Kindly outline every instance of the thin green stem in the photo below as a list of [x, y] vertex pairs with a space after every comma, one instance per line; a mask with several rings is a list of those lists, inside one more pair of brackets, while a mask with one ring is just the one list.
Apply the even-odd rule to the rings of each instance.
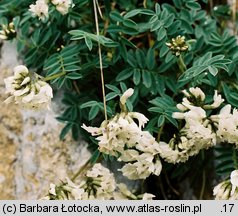
[[164, 188], [161, 178], [161, 176], [159, 176], [159, 186], [161, 190], [161, 193], [164, 199], [167, 200], [168, 200], [168, 199], [164, 190]]
[[159, 130], [158, 133], [157, 138], [157, 142], [160, 142], [161, 135], [165, 124], [162, 124], [162, 125]]
[[166, 181], [170, 189], [178, 196], [181, 194], [172, 186], [167, 174], [167, 173], [164, 169], [163, 171], [165, 178]]
[[61, 72], [50, 76], [45, 77], [43, 80], [45, 81], [49, 81], [60, 77], [66, 75], [66, 72], [64, 71]]
[[[202, 185], [200, 193], [199, 200], [202, 200], [203, 199], [206, 183], [206, 172], [207, 171], [203, 170], [202, 175]], [[202, 161], [203, 162], [205, 157], [203, 149], [201, 153]]]
[[[101, 80], [102, 92], [103, 96], [104, 112], [105, 119], [107, 122], [107, 110], [106, 103], [105, 88], [104, 79], [103, 68], [102, 59], [101, 46], [98, 40], [98, 50], [99, 58], [100, 68]], [[93, 0], [94, 13], [95, 17], [96, 33], [98, 37], [99, 35], [99, 26], [98, 22], [97, 5], [97, 0]]]
[[90, 163], [91, 161], [91, 159], [88, 159], [86, 162], [78, 171], [72, 178], [71, 180], [74, 181], [85, 169]]
[[200, 193], [199, 200], [202, 200], [204, 195], [205, 188], [206, 182], [206, 175], [205, 170], [203, 170], [202, 175], [202, 185]]
[[232, 3], [232, 16], [233, 28], [233, 32], [235, 36], [237, 31], [236, 24], [236, 0], [233, 0]]
[[183, 59], [182, 55], [179, 55], [178, 64], [178, 65], [180, 69], [181, 73], [184, 73], [187, 69]]

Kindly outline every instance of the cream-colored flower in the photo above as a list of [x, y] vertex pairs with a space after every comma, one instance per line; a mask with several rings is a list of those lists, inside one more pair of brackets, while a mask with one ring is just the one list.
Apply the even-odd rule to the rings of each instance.
[[228, 200], [232, 197], [230, 197], [232, 188], [232, 186], [229, 180], [222, 182], [216, 186], [214, 187], [213, 191], [213, 195], [214, 195], [216, 200]]
[[179, 155], [180, 157], [179, 152], [177, 149], [174, 149], [170, 148], [169, 144], [166, 143], [161, 141], [160, 143], [159, 141], [159, 144], [160, 154], [159, 154], [163, 159], [169, 163], [175, 163], [180, 160]]
[[30, 7], [29, 11], [33, 13], [32, 14], [35, 16], [38, 16], [40, 20], [44, 20], [43, 21], [48, 18], [48, 12], [49, 8], [48, 4], [48, 0], [38, 0], [34, 3], [36, 4], [31, 4]]
[[55, 196], [56, 196], [56, 185], [52, 183], [50, 185], [49, 193]]
[[45, 83], [47, 82], [42, 81], [42, 77], [41, 77], [35, 73], [30, 73], [26, 67], [22, 65], [21, 65], [14, 68], [14, 76], [9, 77], [5, 79], [4, 80], [6, 88], [6, 93], [10, 94], [10, 97], [5, 100], [5, 104], [6, 103], [14, 102], [25, 108], [32, 108], [36, 109], [43, 108], [49, 108], [50, 106], [51, 100], [53, 97], [52, 89], [49, 84]]
[[[140, 179], [140, 175], [137, 170], [137, 164], [128, 163], [124, 165], [119, 171], [122, 171], [123, 175], [132, 180], [135, 180]], [[145, 171], [146, 171], [146, 176], [147, 178], [150, 174], [151, 173], [146, 170]]]
[[[84, 186], [84, 190], [86, 187], [86, 192], [87, 190], [89, 195], [93, 193], [94, 193], [95, 200], [96, 199], [111, 199], [113, 195], [112, 195], [116, 188], [116, 184], [114, 176], [108, 169], [104, 167], [99, 163], [97, 163], [86, 173], [86, 177], [92, 180], [87, 180], [85, 185]], [[90, 190], [94, 190], [95, 191], [90, 191]]]
[[226, 142], [237, 145], [238, 147], [238, 111], [235, 109], [234, 108], [231, 114], [231, 105], [228, 104], [221, 109], [219, 114], [211, 116], [211, 118], [215, 124], [215, 125], [217, 128], [217, 129], [216, 133], [221, 142]]
[[51, 0], [52, 1], [50, 2], [56, 6], [56, 10], [63, 15], [67, 14], [69, 10], [69, 8], [73, 6], [73, 4], [72, 0]]
[[162, 164], [159, 158], [157, 157], [155, 162], [154, 165], [154, 171], [152, 173], [157, 176], [159, 176], [162, 170]]
[[185, 119], [187, 123], [190, 123], [195, 121], [197, 122], [201, 122], [206, 118], [206, 114], [205, 110], [200, 107], [198, 107], [188, 104], [184, 105], [190, 110], [188, 111], [183, 113], [179, 112], [174, 112], [172, 115], [173, 118], [180, 119]]
[[238, 170], [233, 170], [235, 171], [232, 171], [230, 176], [230, 180], [232, 184], [233, 185], [237, 187], [238, 187]]
[[141, 179], [145, 179], [151, 174], [159, 175], [162, 168], [162, 167], [159, 160], [157, 160], [155, 164], [153, 161], [154, 157], [152, 154], [148, 153], [142, 153], [138, 158], [136, 162], [132, 163], [128, 163], [123, 166], [122, 169], [118, 169], [121, 171], [122, 171], [123, 175], [132, 180]]
[[144, 193], [142, 199], [143, 200], [152, 200], [155, 196], [155, 195], [148, 193]]
[[129, 90], [126, 90], [120, 98], [120, 103], [123, 105], [125, 105], [128, 98], [132, 96], [134, 92], [135, 91], [131, 88], [127, 89]]
[[159, 145], [158, 143], [152, 135], [147, 131], [143, 131], [140, 133], [140, 137], [138, 141], [137, 142], [136, 149], [141, 150], [139, 151], [150, 153], [154, 155], [157, 155], [159, 152]]
[[194, 121], [190, 121], [188, 125], [187, 123], [182, 130], [181, 128], [179, 135], [175, 137], [170, 140], [169, 145], [164, 142], [160, 142], [159, 145], [159, 155], [166, 161], [170, 163], [176, 163], [183, 162], [187, 161], [190, 157], [198, 154], [201, 149], [207, 149], [215, 145], [216, 143], [216, 134], [212, 131], [212, 127], [209, 123], [207, 124]]
[[136, 161], [139, 155], [139, 152], [137, 150], [131, 149], [127, 149], [129, 150], [125, 150], [121, 153], [123, 154], [118, 158], [118, 162], [119, 161], [129, 162]]
[[131, 117], [133, 119], [137, 119], [139, 123], [139, 128], [141, 128], [139, 129], [144, 128], [145, 124], [150, 120], [143, 115], [143, 114], [136, 112], [129, 112], [128, 115], [128, 117]]
[[184, 106], [184, 105], [179, 103], [179, 104], [176, 105], [176, 106], [180, 111], [184, 112], [188, 110], [188, 108]]
[[101, 165], [100, 163], [96, 163], [91, 169], [87, 171], [86, 176], [89, 177], [95, 178], [99, 176], [105, 176], [110, 175], [110, 171], [106, 168]]
[[213, 103], [210, 105], [204, 105], [203, 108], [206, 109], [214, 109], [220, 107], [220, 105], [224, 102], [224, 98], [223, 100], [220, 94], [219, 96], [216, 89], [215, 92], [213, 99]]
[[205, 99], [205, 95], [203, 91], [198, 87], [192, 88], [194, 87], [190, 88], [189, 89], [190, 93], [197, 99], [201, 100], [199, 101], [204, 101]]

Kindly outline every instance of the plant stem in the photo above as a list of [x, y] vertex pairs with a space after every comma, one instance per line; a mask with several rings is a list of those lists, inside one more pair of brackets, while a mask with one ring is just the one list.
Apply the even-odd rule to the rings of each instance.
[[236, 34], [236, 30], [237, 32], [236, 27], [236, 0], [233, 0], [232, 5], [232, 16], [233, 28], [233, 32], [235, 36]]
[[182, 55], [179, 55], [178, 64], [178, 65], [182, 74], [183, 73], [187, 70], [185, 69], [187, 69], [183, 59]]
[[66, 72], [64, 71], [61, 72], [50, 76], [45, 77], [43, 80], [44, 81], [49, 81], [60, 77], [66, 75]]
[[161, 177], [159, 175], [159, 186], [161, 190], [162, 195], [165, 200], [169, 200], [168, 199], [164, 190], [164, 187], [162, 183]]
[[90, 157], [86, 162], [78, 171], [72, 178], [71, 180], [74, 181], [82, 172], [90, 163], [91, 159]]
[[171, 183], [169, 179], [166, 171], [163, 171], [165, 178], [166, 181], [170, 189], [178, 196], [181, 194], [171, 185]]
[[157, 138], [157, 142], [160, 142], [160, 138], [165, 124], [163, 123], [160, 128], [158, 132]]
[[210, 9], [211, 11], [213, 8], [213, 0], [211, 0], [209, 1], [210, 5], [209, 3]]
[[[104, 112], [105, 119], [107, 122], [107, 114], [106, 99], [105, 92], [104, 79], [103, 68], [102, 61], [101, 46], [98, 40], [98, 52], [99, 56], [100, 70], [101, 78], [102, 92], [103, 96]], [[95, 17], [96, 31], [97, 36], [99, 36], [99, 26], [98, 22], [97, 7], [97, 0], [93, 0], [94, 13]]]
[[[205, 170], [203, 170], [202, 175], [202, 185], [200, 193], [199, 200], [202, 200], [204, 195], [205, 188], [206, 182], [206, 174]], [[203, 162], [205, 157], [204, 152], [204, 151], [201, 152], [202, 162]]]
[[148, 7], [146, 6], [147, 4], [147, 0], [143, 0], [143, 7], [146, 8]]

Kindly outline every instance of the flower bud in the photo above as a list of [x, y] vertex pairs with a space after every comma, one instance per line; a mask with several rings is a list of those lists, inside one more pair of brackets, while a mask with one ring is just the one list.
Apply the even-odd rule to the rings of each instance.
[[124, 92], [120, 99], [120, 103], [123, 105], [125, 105], [126, 102], [129, 97], [131, 97], [134, 92], [135, 91], [131, 88], [128, 89], [128, 90]]
[[186, 51], [188, 49], [188, 45], [186, 44], [185, 37], [180, 35], [175, 38], [171, 38], [173, 39], [171, 41], [166, 43], [166, 44], [173, 53], [174, 54], [177, 56], [181, 55], [181, 53]]

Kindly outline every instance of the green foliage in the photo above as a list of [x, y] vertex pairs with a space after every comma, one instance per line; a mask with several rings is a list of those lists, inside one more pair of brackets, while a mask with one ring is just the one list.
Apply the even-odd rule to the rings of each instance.
[[218, 74], [218, 70], [221, 69], [228, 71], [228, 69], [227, 64], [231, 63], [231, 61], [227, 59], [224, 59], [225, 56], [223, 55], [217, 55], [213, 57], [211, 52], [208, 52], [203, 56], [195, 61], [194, 62], [193, 66], [186, 70], [180, 78], [180, 82], [186, 81], [190, 81], [192, 79], [196, 79], [201, 73], [205, 73], [208, 72], [214, 76], [215, 76]]
[[103, 45], [104, 46], [110, 47], [114, 47], [118, 46], [118, 43], [115, 42], [110, 39], [100, 35], [98, 36], [94, 34], [88, 33], [84, 31], [80, 30], [71, 30], [73, 31], [69, 31], [69, 35], [70, 34], [74, 36], [70, 39], [73, 40], [77, 40], [84, 39], [85, 43], [90, 51], [91, 49], [92, 51], [93, 44], [92, 40], [93, 41], [97, 42]]
[[172, 124], [176, 127], [178, 127], [178, 125], [177, 121], [173, 118], [172, 117], [172, 113], [178, 111], [176, 107], [176, 105], [171, 97], [165, 95], [162, 97], [158, 97], [150, 101], [149, 102], [154, 106], [150, 108], [149, 109], [150, 112], [156, 113], [157, 125], [157, 127], [161, 127], [167, 120], [167, 122]]
[[52, 83], [57, 83], [57, 87], [60, 88], [65, 84], [68, 88], [72, 88], [72, 85], [71, 80], [75, 80], [80, 79], [82, 78], [82, 74], [80, 72], [81, 67], [79, 65], [80, 61], [79, 60], [79, 47], [75, 46], [67, 46], [69, 47], [64, 47], [60, 52], [53, 54], [55, 55], [50, 56], [50, 58], [45, 61], [43, 70], [46, 71], [46, 75], [48, 76], [52, 76], [59, 73], [64, 73], [64, 75], [59, 77], [59, 78], [53, 80]]
[[238, 154], [237, 149], [235, 149], [232, 145], [228, 146], [224, 145], [226, 146], [220, 146], [215, 148], [216, 156], [215, 160], [216, 164], [216, 170], [217, 174], [221, 175], [225, 175], [229, 176], [232, 171], [238, 168]]

